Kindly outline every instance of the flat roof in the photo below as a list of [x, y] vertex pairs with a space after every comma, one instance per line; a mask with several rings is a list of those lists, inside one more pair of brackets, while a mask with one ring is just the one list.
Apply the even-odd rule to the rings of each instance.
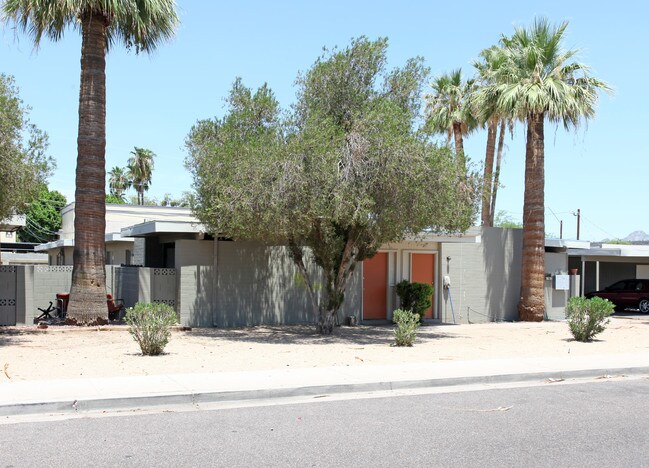
[[[70, 247], [75, 247], [74, 239], [58, 239], [50, 242], [37, 245], [34, 247], [34, 251], [46, 251], [57, 248]], [[131, 238], [125, 237], [118, 233], [106, 233], [105, 236], [105, 242], [131, 242], [135, 241]]]
[[568, 239], [563, 239], [545, 238], [545, 246], [548, 247], [562, 248], [575, 249], [591, 249], [591, 241], [576, 240]]
[[12, 215], [11, 217], [6, 219], [0, 220], [0, 231], [7, 232], [14, 232], [18, 230], [26, 225], [26, 215]]
[[147, 237], [162, 233], [176, 233], [181, 234], [188, 233], [197, 234], [206, 232], [205, 227], [199, 223], [187, 221], [159, 221], [149, 221], [124, 228], [122, 228], [121, 233], [122, 237]]
[[649, 258], [649, 250], [648, 246], [634, 246], [616, 246], [615, 248], [607, 247], [584, 249], [568, 249], [568, 255], [572, 256], [593, 257], [645, 257]]

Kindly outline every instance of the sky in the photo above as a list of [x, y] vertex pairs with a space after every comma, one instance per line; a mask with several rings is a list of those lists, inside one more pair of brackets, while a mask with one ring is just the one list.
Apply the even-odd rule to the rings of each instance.
[[[354, 37], [389, 38], [388, 69], [403, 65], [408, 58], [422, 55], [433, 76], [460, 67], [468, 76], [473, 73], [471, 64], [481, 50], [497, 43], [502, 34], [510, 35], [516, 26], [529, 26], [535, 17], [544, 16], [553, 22], [570, 21], [564, 47], [581, 49], [578, 60], [589, 65], [594, 75], [610, 84], [616, 92], [600, 97], [596, 117], [574, 132], [545, 123], [545, 178], [546, 232], [557, 237], [563, 220], [563, 238], [576, 238], [578, 208], [581, 212], [580, 238], [593, 241], [624, 237], [638, 229], [649, 233], [649, 219], [645, 205], [647, 155], [641, 126], [649, 104], [648, 94], [638, 87], [649, 73], [646, 48], [649, 38], [646, 22], [649, 7], [637, 0], [626, 2], [623, 8], [580, 0], [534, 2], [506, 1], [488, 2], [472, 0], [461, 2], [408, 1], [233, 1], [177, 0], [181, 23], [173, 40], [163, 44], [151, 55], [136, 54], [117, 45], [107, 56], [107, 171], [116, 166], [124, 167], [134, 146], [149, 148], [157, 154], [151, 187], [146, 196], [162, 199], [167, 192], [174, 198], [191, 189], [192, 178], [185, 168], [185, 139], [196, 120], [224, 116], [226, 97], [236, 77], [241, 77], [245, 85], [254, 89], [267, 82], [285, 109], [295, 101], [297, 73], [308, 70], [325, 47], [346, 47]], [[49, 135], [50, 151], [58, 166], [49, 183], [50, 190], [58, 190], [73, 202], [80, 70], [80, 38], [78, 32], [70, 29], [58, 43], [45, 38], [36, 51], [30, 38], [4, 24], [0, 33], [0, 72], [14, 76], [23, 102], [31, 107], [30, 120]], [[513, 139], [507, 138], [496, 210], [515, 221], [522, 220], [524, 179], [525, 128], [518, 124]], [[465, 150], [478, 169], [484, 158], [486, 131], [473, 133], [465, 140]]]

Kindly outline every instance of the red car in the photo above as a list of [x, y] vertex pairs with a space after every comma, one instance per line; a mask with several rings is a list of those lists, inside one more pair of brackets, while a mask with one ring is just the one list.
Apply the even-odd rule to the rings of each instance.
[[627, 308], [635, 308], [644, 314], [649, 313], [649, 280], [641, 279], [628, 279], [617, 282], [601, 291], [597, 291], [586, 294], [586, 298], [599, 297], [611, 301], [615, 306], [616, 310], [623, 310]]

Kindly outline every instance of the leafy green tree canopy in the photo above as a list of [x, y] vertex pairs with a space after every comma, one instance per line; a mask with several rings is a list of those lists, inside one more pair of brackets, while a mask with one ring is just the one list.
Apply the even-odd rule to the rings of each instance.
[[28, 109], [20, 99], [18, 89], [15, 85], [13, 77], [0, 73], [0, 220], [5, 219], [15, 213], [22, 213], [26, 208], [26, 204], [36, 197], [44, 185], [54, 166], [53, 160], [46, 155], [48, 144], [48, 138], [46, 133], [40, 130], [28, 120]]
[[26, 226], [18, 232], [21, 240], [27, 242], [31, 242], [42, 243], [51, 241], [57, 238], [57, 233], [61, 228], [62, 221], [61, 210], [67, 203], [66, 197], [58, 191], [50, 191], [46, 188], [43, 188], [36, 199], [32, 200], [26, 215]]
[[[247, 88], [237, 78], [228, 99], [228, 110], [225, 117], [199, 121], [192, 129], [187, 139], [188, 157], [185, 163], [193, 175], [196, 192], [195, 211], [200, 220], [217, 233], [237, 239], [254, 239], [288, 246], [293, 261], [303, 276], [310, 293], [318, 332], [331, 334], [336, 314], [343, 302], [345, 289], [357, 263], [374, 255], [381, 245], [430, 229], [441, 231], [462, 231], [470, 226], [475, 214], [475, 175], [467, 175], [450, 150], [433, 145], [418, 128], [423, 121], [420, 111], [421, 88], [428, 71], [419, 58], [409, 60], [402, 68], [386, 71], [387, 40], [358, 38], [346, 48], [326, 51], [307, 72], [298, 76], [298, 100], [291, 112], [283, 114], [271, 90], [265, 85], [255, 92]], [[310, 257], [320, 269], [321, 278], [311, 278], [307, 264]], [[316, 280], [324, 285], [321, 291], [313, 285]]]
[[123, 195], [117, 196], [119, 195], [110, 194], [110, 193], [105, 195], [105, 203], [110, 204], [126, 204], [126, 202], [124, 199]]

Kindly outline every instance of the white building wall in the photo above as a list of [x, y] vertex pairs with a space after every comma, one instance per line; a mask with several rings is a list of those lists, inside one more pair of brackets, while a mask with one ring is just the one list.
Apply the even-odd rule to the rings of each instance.
[[[110, 253], [110, 263], [107, 259], [106, 264], [118, 265], [127, 264], [133, 264], [133, 242], [120, 241], [118, 242], [110, 242], [106, 243], [106, 249], [107, 253]], [[131, 253], [130, 259], [127, 258], [127, 250]], [[127, 262], [128, 259], [131, 262]]]
[[[156, 220], [163, 221], [196, 221], [189, 208], [171, 207], [147, 206], [120, 204], [106, 204], [106, 233], [119, 233], [121, 229], [130, 226], [148, 221]], [[74, 239], [74, 217], [75, 219], [74, 202], [64, 207], [61, 212], [62, 216], [61, 239]]]

